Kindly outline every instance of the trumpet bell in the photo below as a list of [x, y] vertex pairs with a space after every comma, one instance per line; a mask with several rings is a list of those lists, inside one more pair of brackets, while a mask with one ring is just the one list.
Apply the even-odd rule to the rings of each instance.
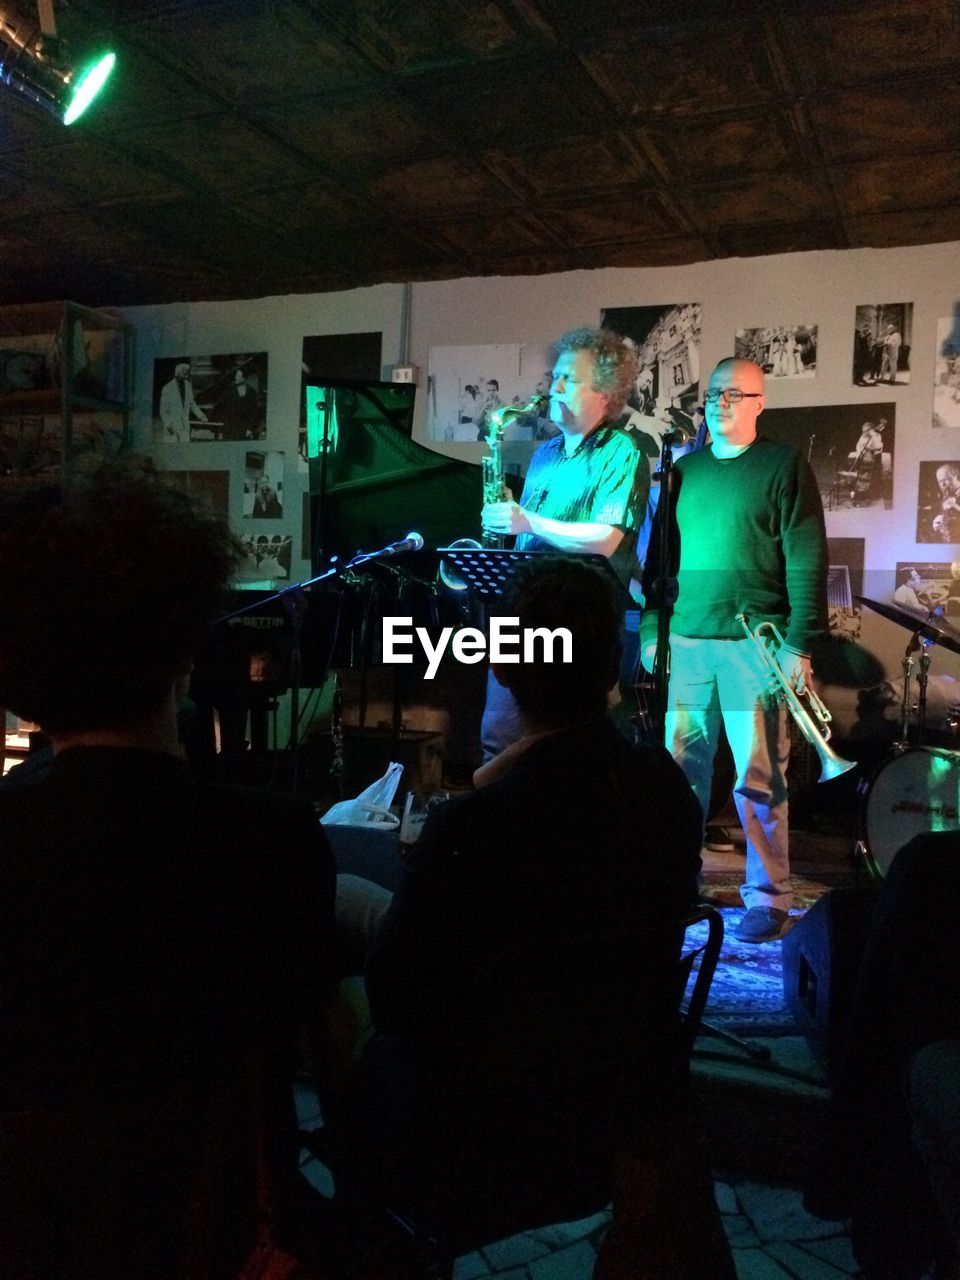
[[824, 741], [822, 747], [812, 744], [820, 759], [821, 765], [821, 771], [819, 782], [827, 782], [839, 777], [856, 767], [856, 762], [847, 760], [840, 756]]

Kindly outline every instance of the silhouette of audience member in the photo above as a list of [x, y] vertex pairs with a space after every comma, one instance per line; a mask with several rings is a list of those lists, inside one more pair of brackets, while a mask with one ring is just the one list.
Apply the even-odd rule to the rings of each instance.
[[[679, 953], [678, 916], [696, 899], [701, 817], [698, 805], [681, 772], [662, 747], [635, 748], [606, 716], [606, 695], [618, 678], [620, 616], [604, 574], [570, 559], [540, 556], [515, 572], [503, 611], [525, 627], [570, 628], [574, 660], [494, 665], [495, 675], [512, 690], [525, 721], [525, 736], [474, 775], [478, 789], [431, 812], [380, 928], [365, 976], [375, 1034], [365, 1051], [354, 1092], [338, 1123], [348, 1125], [336, 1182], [364, 1200], [418, 1213], [439, 1193], [444, 1220], [468, 1225], [513, 1187], [519, 1201], [555, 1207], [586, 1181], [609, 1178], [612, 1153], [632, 1139], [651, 1152], [668, 1144], [682, 1123], [685, 1089], [683, 1063], [671, 1051], [677, 1004], [670, 975]], [[715, 1254], [675, 1273], [661, 1263], [675, 1251], [696, 1253], [703, 1242], [701, 1211], [711, 1221], [717, 1214], [708, 1177], [703, 1207], [686, 1200], [674, 1221], [667, 1214], [653, 1233], [649, 1257], [635, 1276], [727, 1277]]]
[[865, 1280], [917, 1280], [927, 1275], [956, 1277], [958, 1261], [958, 1161], [960, 1157], [957, 1099], [960, 1094], [960, 971], [955, 961], [956, 939], [955, 905], [960, 889], [960, 831], [918, 834], [898, 852], [883, 883], [863, 955], [856, 991], [846, 1026], [842, 1059], [833, 1095], [829, 1129], [817, 1177], [807, 1196], [811, 1211], [833, 1218], [850, 1217], [854, 1251]]
[[310, 809], [276, 795], [194, 782], [179, 752], [175, 717], [195, 653], [240, 551], [223, 525], [185, 495], [142, 475], [101, 472], [83, 485], [23, 489], [0, 493], [0, 599], [17, 602], [0, 620], [0, 702], [44, 728], [55, 749], [53, 764], [29, 784], [0, 792], [0, 916], [5, 954], [0, 1009], [0, 1275], [53, 1280], [236, 1276], [258, 1237], [258, 1164], [271, 1188], [278, 1232], [291, 1231], [298, 1183], [296, 1128], [290, 1103], [290, 1061], [304, 1013], [317, 1008], [328, 970], [334, 881], [331, 853]]

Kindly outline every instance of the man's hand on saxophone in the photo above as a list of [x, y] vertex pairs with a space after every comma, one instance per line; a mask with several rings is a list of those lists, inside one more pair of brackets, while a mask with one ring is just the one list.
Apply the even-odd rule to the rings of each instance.
[[532, 532], [532, 527], [528, 513], [514, 501], [485, 504], [482, 509], [481, 518], [484, 531], [502, 535]]

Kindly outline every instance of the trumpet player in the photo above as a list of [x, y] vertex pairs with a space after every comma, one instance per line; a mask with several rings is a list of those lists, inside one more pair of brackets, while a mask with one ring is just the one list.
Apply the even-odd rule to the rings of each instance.
[[[734, 798], [746, 838], [746, 872], [741, 894], [746, 910], [735, 931], [740, 941], [763, 944], [786, 932], [792, 897], [789, 875], [787, 767], [790, 743], [786, 711], [756, 642], [745, 635], [737, 614], [747, 615], [755, 623], [772, 621], [785, 640], [776, 658], [787, 682], [800, 694], [811, 677], [810, 647], [826, 626], [826, 539], [821, 499], [811, 467], [795, 448], [760, 435], [757, 424], [765, 403], [764, 372], [752, 361], [725, 358], [712, 373], [704, 400], [710, 446], [677, 460], [675, 471], [675, 507], [669, 532], [678, 590], [670, 625], [670, 674], [666, 706], [665, 743], [688, 777], [704, 811], [709, 801], [714, 757], [722, 723], [736, 764]], [[652, 671], [657, 645], [659, 600], [648, 597], [648, 607], [641, 622], [641, 653], [644, 666]], [[644, 587], [653, 592], [658, 573], [648, 556]], [[657, 521], [649, 546], [659, 546]]]
[[[549, 405], [549, 417], [559, 433], [539, 446], [532, 456], [519, 503], [508, 501], [485, 504], [481, 515], [487, 533], [516, 535], [516, 549], [605, 555], [626, 585], [630, 578], [639, 522], [645, 510], [649, 484], [649, 466], [631, 434], [613, 425], [623, 409], [636, 377], [635, 355], [618, 334], [603, 329], [581, 328], [564, 333], [555, 344]], [[510, 693], [490, 678], [481, 732], [485, 762], [524, 733]]]

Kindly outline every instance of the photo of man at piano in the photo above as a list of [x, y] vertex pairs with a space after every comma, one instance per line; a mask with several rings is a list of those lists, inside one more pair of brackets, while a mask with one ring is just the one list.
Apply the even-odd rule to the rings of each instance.
[[[604, 555], [627, 586], [631, 572], [638, 527], [645, 510], [650, 481], [648, 462], [631, 434], [615, 426], [637, 377], [635, 351], [610, 329], [582, 327], [563, 334], [554, 345], [549, 415], [559, 433], [539, 446], [532, 456], [520, 500], [486, 504], [481, 515], [486, 533], [516, 536], [515, 549]], [[490, 675], [481, 730], [484, 762], [521, 737], [523, 731], [513, 696]]]

